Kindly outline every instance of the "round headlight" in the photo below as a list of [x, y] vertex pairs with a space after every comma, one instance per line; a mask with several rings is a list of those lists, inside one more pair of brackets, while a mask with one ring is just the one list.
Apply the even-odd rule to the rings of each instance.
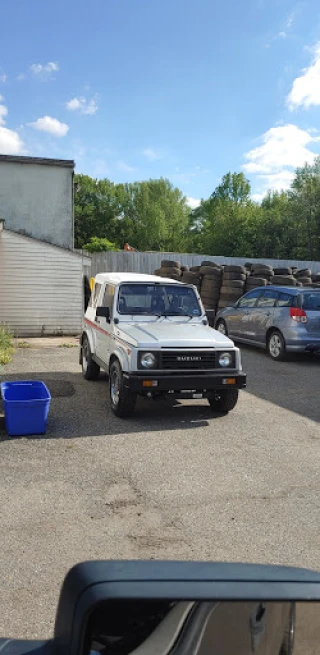
[[141, 365], [146, 368], [150, 368], [155, 367], [156, 362], [156, 358], [154, 354], [152, 353], [146, 353], [141, 356]]
[[227, 367], [231, 365], [232, 363], [232, 355], [229, 353], [224, 353], [219, 356], [219, 365], [223, 367]]

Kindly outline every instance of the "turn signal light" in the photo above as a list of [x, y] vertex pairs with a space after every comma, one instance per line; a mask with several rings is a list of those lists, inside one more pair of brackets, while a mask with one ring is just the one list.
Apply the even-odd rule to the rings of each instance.
[[236, 379], [234, 378], [227, 378], [222, 380], [223, 384], [231, 385], [236, 384]]
[[298, 308], [291, 307], [290, 310], [290, 316], [293, 320], [297, 322], [306, 323], [307, 321], [307, 316], [305, 310]]
[[143, 380], [142, 382], [142, 386], [145, 387], [154, 387], [158, 386], [158, 381], [154, 380]]

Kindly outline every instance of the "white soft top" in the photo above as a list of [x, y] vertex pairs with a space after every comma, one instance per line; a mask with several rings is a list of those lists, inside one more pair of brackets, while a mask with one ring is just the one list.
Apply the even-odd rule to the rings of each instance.
[[106, 282], [117, 285], [117, 284], [129, 282], [134, 283], [134, 282], [141, 283], [153, 283], [178, 284], [182, 283], [169, 278], [164, 278], [159, 276], [136, 273], [122, 272], [116, 273], [108, 272], [106, 273], [100, 273], [95, 276], [95, 281], [101, 284]]

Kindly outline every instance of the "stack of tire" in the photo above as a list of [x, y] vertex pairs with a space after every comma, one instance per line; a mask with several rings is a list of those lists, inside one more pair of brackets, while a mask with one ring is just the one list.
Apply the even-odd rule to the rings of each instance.
[[291, 267], [283, 267], [274, 269], [274, 274], [271, 279], [271, 284], [281, 286], [298, 286], [298, 284]]
[[310, 269], [299, 269], [301, 270], [297, 270], [295, 274], [295, 278], [298, 284], [296, 285], [301, 286], [311, 286], [313, 285], [312, 278], [312, 273]]
[[222, 281], [222, 285], [220, 291], [220, 297], [218, 306], [219, 310], [234, 304], [245, 292], [245, 284], [247, 276], [245, 267], [234, 265], [226, 265], [223, 270]]
[[161, 264], [161, 268], [154, 271], [154, 274], [162, 277], [171, 278], [178, 281], [181, 281], [182, 274], [182, 270], [180, 262], [171, 260], [162, 260]]
[[200, 266], [194, 266], [189, 269], [190, 270], [185, 270], [182, 272], [182, 276], [181, 281], [184, 283], [188, 284], [192, 284], [197, 287], [198, 291], [200, 291], [201, 285], [201, 283]]
[[205, 309], [212, 309], [217, 310], [220, 295], [220, 291], [222, 279], [223, 268], [214, 262], [208, 261], [203, 261], [200, 268], [201, 282], [201, 289], [200, 291], [201, 299]]
[[251, 265], [250, 274], [252, 277], [264, 279], [266, 282], [266, 284], [270, 284], [271, 280], [271, 279], [274, 274], [273, 268], [271, 266], [264, 263], [256, 263]]
[[320, 287], [320, 272], [311, 275], [312, 283], [313, 287], [318, 288]]

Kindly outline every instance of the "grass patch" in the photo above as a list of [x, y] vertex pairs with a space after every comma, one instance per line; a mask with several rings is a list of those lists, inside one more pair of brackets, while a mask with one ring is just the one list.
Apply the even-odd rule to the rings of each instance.
[[20, 348], [30, 348], [31, 346], [31, 344], [27, 341], [18, 341], [17, 343], [17, 347]]
[[13, 343], [13, 335], [9, 329], [6, 325], [0, 324], [0, 365], [4, 365], [10, 363], [12, 359], [12, 355], [13, 355], [15, 351]]
[[77, 344], [71, 343], [63, 343], [58, 346], [60, 348], [72, 348], [77, 347]]

